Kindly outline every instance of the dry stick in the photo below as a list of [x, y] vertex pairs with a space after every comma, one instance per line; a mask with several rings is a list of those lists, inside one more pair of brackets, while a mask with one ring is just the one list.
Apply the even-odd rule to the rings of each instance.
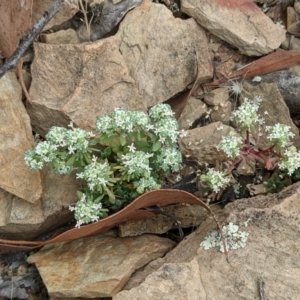
[[[87, 12], [87, 0], [85, 3], [85, 8], [83, 5], [82, 0], [79, 0], [79, 5], [82, 12], [84, 16], [84, 20], [86, 27], [88, 39], [90, 40], [91, 32], [90, 33], [90, 28], [91, 22], [88, 21]], [[92, 19], [91, 20], [92, 22]]]
[[44, 27], [57, 12], [59, 9], [64, 0], [55, 0], [51, 6], [45, 11], [41, 17], [37, 22], [21, 40], [20, 44], [10, 58], [8, 58], [0, 69], [0, 78], [2, 78], [6, 72], [15, 67], [21, 57], [37, 36]]
[[265, 284], [263, 280], [261, 278], [258, 280], [259, 288], [260, 300], [266, 300], [264, 292], [264, 288]]
[[30, 96], [29, 95], [26, 85], [24, 81], [23, 73], [22, 72], [23, 60], [24, 59], [20, 58], [18, 63], [17, 64], [16, 69], [18, 78], [26, 98], [30, 105], [32, 105], [32, 101]]

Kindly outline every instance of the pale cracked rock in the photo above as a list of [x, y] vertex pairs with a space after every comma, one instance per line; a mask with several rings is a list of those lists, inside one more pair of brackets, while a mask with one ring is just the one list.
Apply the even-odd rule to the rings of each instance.
[[109, 234], [80, 239], [70, 242], [51, 244], [44, 247], [38, 252], [28, 258], [28, 262], [35, 263], [42, 277], [50, 297], [81, 297], [86, 298], [105, 297], [109, 297], [113, 296], [122, 289], [133, 272], [155, 259], [162, 256], [172, 248], [175, 243], [168, 239], [151, 235], [147, 235], [131, 238], [120, 238]]
[[[155, 267], [142, 284], [128, 291], [123, 291], [116, 295], [112, 300], [125, 299], [151, 299], [155, 300], [168, 298], [160, 297], [156, 292], [158, 286], [162, 293], [173, 288], [171, 293], [179, 293], [182, 287], [194, 284], [189, 290], [199, 288], [199, 295], [205, 295], [196, 299], [216, 299], [221, 300], [260, 299], [258, 284], [263, 280], [265, 299], [274, 299], [297, 300], [300, 293], [299, 281], [300, 275], [300, 222], [299, 217], [300, 203], [299, 199], [300, 193], [300, 183], [298, 182], [279, 193], [239, 200], [227, 205], [224, 211], [217, 214], [219, 221], [226, 225], [231, 222], [239, 226], [241, 231], [246, 231], [249, 235], [245, 247], [229, 251], [229, 264], [226, 260], [225, 255], [216, 248], [205, 250], [199, 246], [209, 232], [217, 227], [213, 219], [208, 219], [198, 228], [163, 258], [150, 263]], [[182, 265], [191, 268], [193, 264], [197, 269], [189, 274], [196, 280], [192, 283], [188, 276], [175, 286], [172, 283], [172, 279], [176, 278], [176, 274], [172, 274], [173, 269], [175, 273]], [[143, 296], [135, 297], [143, 292]], [[168, 271], [163, 273], [165, 267]]]
[[37, 238], [49, 231], [57, 228], [65, 224], [72, 219], [73, 214], [68, 208], [68, 206], [75, 203], [77, 199], [76, 190], [79, 189], [79, 184], [75, 177], [75, 174], [69, 175], [59, 175], [49, 171], [45, 170], [42, 172], [43, 176], [42, 186], [43, 184], [43, 192], [41, 198], [34, 203], [30, 203], [11, 194], [0, 188], [0, 235], [7, 239], [18, 239], [25, 240]]
[[183, 20], [173, 17], [172, 12], [163, 5], [145, 1], [147, 4], [137, 8], [127, 14], [123, 22], [121, 22], [119, 30], [117, 34], [121, 38], [120, 50], [132, 75], [137, 81], [137, 86], [139, 91], [149, 106], [167, 100], [172, 96], [181, 91], [195, 79], [197, 63], [200, 76], [199, 82], [202, 82], [212, 77], [213, 72], [208, 51], [208, 42], [204, 31], [193, 19]]
[[196, 258], [193, 261], [185, 263], [174, 263], [164, 264], [160, 269], [148, 276], [144, 282], [139, 286], [128, 291], [123, 291], [117, 294], [112, 300], [130, 300], [134, 299], [145, 300], [187, 300], [185, 299], [193, 300], [206, 299], [206, 294], [201, 283], [201, 276]]
[[116, 107], [124, 107], [130, 110], [139, 110], [146, 111], [147, 107], [166, 100], [183, 90], [195, 79], [198, 55], [198, 68], [201, 74], [200, 81], [206, 80], [212, 76], [212, 68], [208, 52], [207, 40], [204, 31], [193, 19], [183, 20], [174, 18], [169, 10], [163, 5], [154, 4], [150, 2], [142, 10], [138, 7], [125, 16], [116, 35], [96, 42], [76, 45], [51, 45], [38, 43], [34, 44], [35, 56], [32, 66], [32, 82], [30, 90], [30, 96], [33, 103], [27, 106], [33, 129], [44, 136], [52, 126], [67, 126], [71, 120], [78, 126], [84, 129], [93, 130], [96, 116], [109, 113]]
[[118, 48], [119, 39], [114, 37], [94, 42], [95, 43], [72, 45], [53, 45], [36, 43], [34, 47], [35, 49], [35, 58], [32, 64], [32, 82], [30, 90], [30, 96], [32, 100], [32, 105], [27, 105], [27, 111], [30, 116], [33, 129], [43, 136], [47, 133], [52, 126], [60, 126], [67, 127], [71, 120], [78, 126], [87, 130], [92, 130], [95, 126], [96, 116], [109, 113], [116, 107], [125, 107], [130, 110], [145, 110], [146, 107], [134, 86], [135, 81], [130, 75], [124, 60]]
[[5, 190], [25, 200], [33, 203], [39, 199], [42, 192], [40, 172], [32, 172], [25, 163], [24, 158], [24, 152], [29, 149], [33, 148], [34, 142], [29, 117], [22, 102], [22, 90], [17, 80], [15, 73], [9, 71], [5, 76], [0, 79], [0, 138], [0, 188]]
[[201, 25], [209, 31], [230, 44], [235, 46], [243, 53], [250, 56], [260, 56], [268, 53], [278, 48], [285, 39], [285, 30], [274, 24], [270, 18], [265, 15], [257, 5], [250, 0], [232, 0], [228, 1], [222, 0], [181, 0], [181, 10], [196, 20]]
[[228, 159], [224, 153], [217, 150], [217, 147], [222, 138], [230, 133], [228, 132], [235, 132], [234, 128], [223, 124], [220, 122], [215, 122], [205, 126], [200, 127], [187, 131], [187, 136], [178, 139], [179, 147], [183, 155], [197, 159], [200, 164], [203, 163], [214, 164], [218, 161], [228, 161]]

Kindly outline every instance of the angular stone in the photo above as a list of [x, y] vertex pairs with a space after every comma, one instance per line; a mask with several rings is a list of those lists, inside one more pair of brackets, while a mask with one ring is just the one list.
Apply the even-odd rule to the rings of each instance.
[[266, 16], [257, 5], [248, 0], [232, 0], [228, 1], [222, 0], [181, 0], [181, 10], [196, 20], [202, 26], [210, 32], [232, 45], [238, 48], [241, 52], [250, 56], [260, 56], [268, 53], [278, 48], [285, 39], [285, 30], [274, 24], [271, 19]]
[[[299, 257], [300, 237], [300, 224], [298, 214], [300, 207], [299, 197], [300, 191], [300, 181], [279, 193], [239, 200], [227, 205], [225, 211], [217, 213], [217, 218], [224, 224], [231, 222], [240, 226], [240, 230], [245, 231], [249, 233], [248, 239], [244, 248], [229, 251], [229, 264], [222, 253], [216, 248], [205, 250], [199, 246], [209, 232], [217, 227], [212, 219], [207, 219], [196, 231], [191, 234], [163, 258], [152, 262], [156, 269], [160, 266], [169, 266], [173, 262], [172, 269], [176, 269], [175, 265], [181, 266], [185, 263], [197, 261], [201, 281], [195, 278], [195, 287], [200, 287], [199, 293], [205, 293], [205, 298], [225, 300], [230, 299], [260, 299], [258, 285], [260, 281], [264, 281], [264, 294], [266, 299], [296, 299], [300, 292], [298, 281], [300, 277], [300, 262]], [[117, 294], [114, 299], [126, 299], [127, 295], [136, 295], [143, 290], [149, 296], [165, 278], [174, 278], [169, 273], [163, 278], [158, 276], [164, 268], [154, 271], [139, 287]], [[181, 283], [180, 287], [191, 282], [188, 278]], [[175, 287], [172, 293], [179, 292]], [[152, 277], [157, 279], [152, 281]], [[146, 285], [148, 290], [144, 290]]]
[[[150, 218], [142, 220], [136, 220], [128, 221], [119, 225], [119, 236], [123, 237], [130, 236], [137, 236], [146, 233], [161, 234], [165, 233], [169, 230], [178, 228], [178, 226], [174, 224], [175, 222], [166, 216], [162, 215], [157, 215], [157, 216]], [[173, 216], [179, 223], [182, 228], [186, 228], [199, 226], [208, 216], [207, 211], [198, 205], [171, 205], [166, 207], [162, 208], [165, 212]]]
[[201, 282], [201, 275], [197, 261], [195, 259], [190, 262], [184, 263], [172, 263], [164, 264], [160, 269], [148, 276], [144, 282], [139, 286], [128, 291], [123, 291], [117, 294], [112, 300], [130, 300], [134, 299], [145, 300], [162, 300], [160, 299], [169, 300], [183, 300], [187, 299], [192, 300], [207, 299], [206, 294]]
[[231, 131], [236, 132], [232, 127], [225, 125], [220, 122], [216, 122], [205, 126], [196, 128], [188, 131], [188, 135], [186, 137], [180, 138], [178, 142], [180, 150], [183, 155], [197, 159], [198, 163], [203, 163], [214, 164], [218, 161], [228, 161], [228, 158], [221, 152], [216, 149], [223, 136], [228, 135]]
[[178, 121], [180, 131], [181, 129], [188, 130], [190, 126], [194, 123], [194, 121], [201, 117], [207, 110], [207, 105], [202, 101], [192, 96], [188, 101], [188, 102], [183, 112], [179, 118]]
[[34, 130], [44, 136], [53, 125], [66, 127], [71, 120], [78, 126], [87, 130], [92, 130], [95, 125], [96, 116], [109, 113], [116, 107], [125, 107], [130, 110], [141, 110], [145, 111], [146, 108], [141, 97], [134, 86], [135, 82], [131, 76], [118, 47], [119, 39], [115, 37], [111, 37], [91, 44], [65, 45], [35, 44], [35, 58], [31, 67], [33, 79], [30, 90], [30, 96], [33, 102], [32, 105], [27, 105], [27, 110], [31, 118], [31, 122]]
[[34, 203], [30, 203], [11, 194], [0, 188], [0, 235], [8, 239], [20, 239], [25, 240], [37, 238], [51, 230], [59, 227], [65, 224], [72, 219], [73, 214], [68, 208], [68, 206], [75, 203], [77, 199], [76, 190], [79, 189], [78, 182], [75, 178], [75, 174], [69, 175], [58, 175], [46, 170], [43, 173], [43, 192], [41, 198]]
[[83, 297], [87, 298], [102, 297], [111, 297], [121, 290], [124, 285], [133, 272], [153, 260], [162, 256], [173, 247], [175, 243], [168, 239], [151, 235], [147, 235], [131, 238], [120, 238], [108, 233], [107, 234], [84, 238], [69, 242], [50, 244], [44, 247], [38, 252], [27, 259], [31, 263], [35, 263], [41, 275], [51, 297]]
[[22, 102], [22, 90], [17, 80], [15, 73], [9, 71], [5, 76], [0, 79], [0, 104], [1, 108], [0, 113], [0, 166], [1, 170], [0, 175], [0, 188], [5, 190], [25, 200], [33, 203], [39, 199], [42, 192], [40, 172], [32, 172], [25, 163], [24, 158], [24, 152], [29, 149], [33, 148], [34, 144], [30, 120]]
[[49, 44], [79, 44], [80, 42], [76, 32], [72, 29], [70, 28], [66, 30], [61, 30], [57, 32], [52, 33], [42, 34], [40, 36], [42, 42]]
[[[53, 125], [60, 126], [67, 126], [71, 120], [79, 127], [90, 130], [94, 128], [96, 116], [109, 113], [116, 107], [124, 107], [130, 110], [139, 110], [146, 111], [147, 107], [166, 100], [186, 88], [195, 79], [197, 59], [202, 81], [212, 76], [212, 68], [208, 53], [207, 40], [204, 32], [193, 19], [183, 20], [174, 18], [169, 10], [162, 5], [148, 3], [143, 10], [137, 8], [127, 14], [120, 26], [119, 31], [116, 35], [96, 42], [76, 45], [54, 45], [35, 43], [35, 58], [32, 64], [31, 69], [33, 78], [29, 94], [34, 104], [27, 106], [34, 130], [44, 136]], [[201, 55], [195, 55], [196, 48]]]
[[[66, 21], [70, 19], [79, 11], [78, 0], [66, 0], [64, 1], [63, 1], [59, 10], [43, 29], [43, 31], [45, 31], [51, 28], [56, 25], [59, 25]], [[37, 21], [48, 8], [53, 4], [53, 0], [37, 0], [33, 1], [33, 23], [34, 25]]]
[[215, 89], [204, 95], [204, 100], [208, 105], [213, 106], [210, 113], [210, 117], [212, 121], [212, 122], [216, 122], [220, 121], [225, 124], [229, 124], [232, 108], [232, 102], [230, 101], [228, 87], [222, 87]]
[[[138, 7], [127, 14], [124, 20], [121, 24], [117, 35], [121, 37], [120, 50], [132, 75], [137, 81], [137, 86], [140, 92], [143, 96], [149, 107], [159, 102], [163, 102], [182, 90], [195, 79], [197, 62], [200, 75], [199, 83], [212, 77], [213, 72], [209, 55], [207, 38], [204, 31], [193, 19], [183, 20], [173, 17], [172, 12], [163, 5], [145, 1], [145, 5]], [[198, 53], [197, 57], [194, 52]]]

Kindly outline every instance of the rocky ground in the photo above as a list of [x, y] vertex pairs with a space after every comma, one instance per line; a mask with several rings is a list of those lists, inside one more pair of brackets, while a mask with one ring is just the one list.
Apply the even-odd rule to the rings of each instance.
[[[216, 228], [215, 220], [200, 206], [177, 204], [163, 209], [173, 219], [161, 214], [152, 218], [128, 221], [104, 233], [64, 242], [52, 243], [33, 251], [10, 251], [3, 246], [6, 240], [47, 240], [53, 233], [73, 227], [73, 215], [67, 206], [74, 204], [79, 184], [74, 175], [62, 176], [47, 171], [33, 172], [25, 165], [23, 157], [25, 151], [34, 147], [37, 133], [43, 138], [52, 126], [67, 127], [71, 120], [78, 127], [93, 131], [96, 116], [109, 113], [116, 107], [146, 111], [150, 106], [167, 101], [177, 112], [181, 111], [180, 101], [190, 96], [178, 120], [181, 129], [187, 130], [188, 134], [177, 142], [184, 157], [184, 168], [166, 183], [166, 188], [180, 188], [188, 186], [187, 182], [176, 183], [175, 177], [190, 178], [189, 191], [207, 201], [206, 189], [195, 179], [194, 174], [207, 164], [221, 163], [227, 158], [215, 148], [222, 137], [237, 130], [230, 120], [230, 114], [242, 99], [259, 96], [263, 99], [258, 113], [264, 115], [267, 111], [266, 125], [281, 123], [289, 125], [295, 136], [293, 140], [295, 146], [300, 149], [299, 65], [300, 57], [290, 64], [292, 52], [299, 57], [299, 1], [261, 1], [256, 4], [249, 0], [180, 0], [151, 1], [147, 0], [89, 0], [88, 17], [94, 16], [88, 31], [83, 20], [85, 16], [77, 0], [64, 1], [61, 8], [23, 57], [23, 80], [30, 93], [26, 97], [14, 71], [8, 72], [0, 80], [1, 125], [0, 136], [0, 239], [1, 259], [0, 296], [4, 299], [57, 299], [90, 298], [119, 300], [132, 299], [299, 299], [300, 262], [299, 183], [295, 183], [276, 194], [267, 194], [253, 180], [245, 184], [245, 193], [238, 199], [220, 196], [221, 206], [212, 201], [210, 206], [221, 224], [238, 224], [241, 235], [236, 235], [235, 240], [242, 248], [229, 251], [228, 260], [218, 247], [207, 250], [199, 246], [210, 232]], [[272, 62], [270, 74], [263, 74], [268, 65], [262, 63], [256, 75], [262, 75], [258, 83], [246, 72], [237, 79], [233, 78], [215, 86], [208, 83], [229, 76], [244, 66], [282, 49], [288, 59]], [[52, 1], [35, 0], [33, 7], [33, 24]], [[244, 176], [253, 175], [248, 165], [239, 167], [238, 173]], [[180, 236], [181, 229], [186, 236]]]

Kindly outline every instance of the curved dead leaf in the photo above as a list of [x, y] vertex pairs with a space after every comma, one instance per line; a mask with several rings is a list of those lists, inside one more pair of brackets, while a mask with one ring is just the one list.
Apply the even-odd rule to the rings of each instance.
[[300, 62], [300, 51], [293, 51], [277, 50], [277, 51], [263, 57], [244, 67], [233, 72], [227, 77], [223, 77], [210, 83], [204, 84], [204, 86], [215, 86], [224, 83], [229, 79], [239, 79], [252, 77], [269, 73], [288, 68]]
[[40, 247], [49, 243], [62, 242], [73, 240], [105, 232], [111, 228], [123, 222], [130, 220], [147, 218], [155, 215], [152, 212], [141, 209], [144, 208], [155, 205], [164, 206], [171, 204], [182, 203], [193, 204], [197, 204], [203, 207], [212, 215], [216, 222], [221, 234], [226, 256], [227, 258], [228, 256], [226, 249], [225, 241], [223, 236], [222, 229], [210, 207], [206, 205], [203, 201], [191, 194], [183, 190], [165, 189], [150, 191], [140, 196], [122, 210], [108, 217], [97, 222], [82, 226], [81, 228], [73, 228], [45, 241], [29, 241], [0, 239], [0, 250], [28, 250]]

